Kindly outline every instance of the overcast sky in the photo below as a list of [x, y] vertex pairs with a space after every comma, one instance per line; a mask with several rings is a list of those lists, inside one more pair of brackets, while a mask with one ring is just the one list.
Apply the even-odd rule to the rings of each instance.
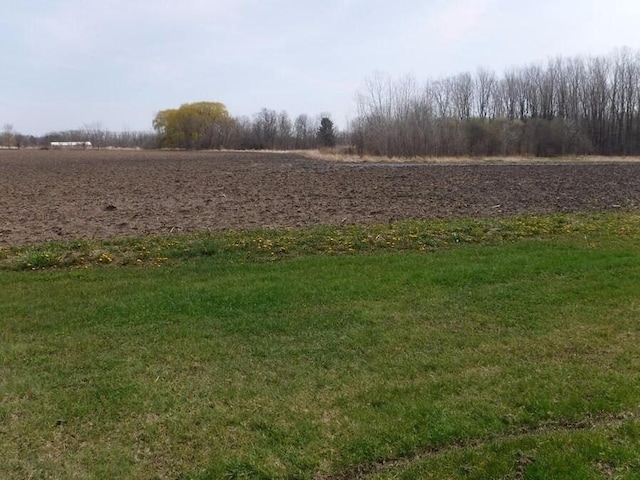
[[355, 115], [355, 95], [376, 71], [398, 77], [412, 73], [419, 81], [471, 71], [483, 66], [502, 74], [505, 68], [524, 66], [556, 56], [606, 55], [623, 46], [640, 49], [640, 0], [627, 0], [169, 0], [0, 0], [0, 127], [10, 122], [19, 133], [40, 135], [50, 131], [73, 129], [100, 122], [106, 130], [149, 130], [156, 111], [195, 101], [218, 101], [224, 103], [232, 115], [253, 115], [263, 107], [287, 111], [292, 118], [303, 112], [313, 116], [327, 111], [340, 127]]

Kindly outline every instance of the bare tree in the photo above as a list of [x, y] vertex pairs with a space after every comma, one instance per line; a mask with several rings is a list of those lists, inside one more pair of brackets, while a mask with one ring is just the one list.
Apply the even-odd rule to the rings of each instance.
[[455, 117], [461, 120], [471, 118], [474, 93], [474, 84], [471, 74], [467, 73], [456, 75], [453, 80], [453, 108]]
[[253, 124], [253, 129], [257, 144], [259, 149], [267, 149], [274, 150], [276, 142], [278, 117], [276, 111], [264, 108], [255, 116]]
[[3, 141], [2, 143], [8, 148], [14, 146], [15, 139], [14, 126], [8, 123], [3, 126], [3, 134], [2, 132]]
[[107, 132], [104, 128], [102, 122], [95, 122], [84, 125], [83, 129], [86, 135], [86, 139], [91, 142], [92, 146], [95, 148], [102, 148], [106, 146], [105, 143], [107, 136]]
[[427, 82], [424, 89], [418, 89], [414, 80], [407, 77], [394, 81], [378, 73], [367, 81], [364, 92], [357, 96], [358, 116], [352, 124], [354, 142], [360, 152], [381, 155], [447, 155], [500, 153], [504, 154], [541, 155], [584, 154], [640, 154], [640, 52], [624, 49], [609, 56], [587, 58], [553, 58], [546, 65], [536, 64], [506, 71], [500, 78], [491, 70], [479, 69], [474, 77], [467, 73]]
[[477, 113], [480, 118], [486, 118], [489, 116], [493, 116], [489, 109], [493, 104], [492, 100], [494, 95], [494, 91], [496, 83], [496, 77], [494, 72], [482, 68], [477, 71], [475, 83], [477, 104]]
[[277, 119], [277, 148], [283, 150], [287, 150], [291, 148], [293, 143], [293, 125], [286, 111], [283, 110], [278, 114]]
[[312, 147], [315, 143], [315, 137], [309, 117], [305, 114], [300, 114], [295, 119], [293, 128], [295, 137], [294, 142], [294, 148], [299, 149], [307, 149]]

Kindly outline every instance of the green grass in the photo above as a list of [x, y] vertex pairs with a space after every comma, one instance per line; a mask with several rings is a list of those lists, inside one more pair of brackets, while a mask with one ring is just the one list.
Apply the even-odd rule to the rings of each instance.
[[[310, 478], [640, 478], [640, 241], [640, 227], [633, 213], [502, 220], [503, 231], [495, 221], [411, 222], [396, 225], [291, 231], [230, 232], [207, 237], [125, 240], [67, 245], [67, 250], [98, 249], [112, 261], [71, 263], [88, 268], [61, 268], [66, 248], [59, 244], [4, 251], [5, 270], [0, 273], [0, 478]], [[45, 252], [59, 260], [17, 271], [16, 257]], [[365, 248], [333, 248], [357, 238], [375, 239]], [[152, 243], [162, 246], [140, 262], [129, 260], [144, 247], [153, 251]]]

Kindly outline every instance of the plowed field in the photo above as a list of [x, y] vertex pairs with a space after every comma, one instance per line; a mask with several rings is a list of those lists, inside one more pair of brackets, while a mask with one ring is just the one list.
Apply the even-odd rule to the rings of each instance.
[[296, 154], [216, 152], [46, 151], [0, 151], [0, 246], [10, 246], [56, 240], [116, 237], [262, 227], [296, 227], [320, 224], [377, 223], [403, 219], [422, 219], [459, 216], [482, 217], [528, 213], [568, 212], [613, 209], [635, 209], [640, 207], [640, 163], [545, 163], [504, 165], [341, 163], [305, 158]]

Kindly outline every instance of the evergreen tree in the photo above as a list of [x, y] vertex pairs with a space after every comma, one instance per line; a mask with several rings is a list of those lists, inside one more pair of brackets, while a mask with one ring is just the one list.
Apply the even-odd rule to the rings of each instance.
[[332, 147], [336, 145], [336, 141], [333, 123], [328, 117], [323, 117], [321, 120], [320, 126], [318, 129], [318, 136], [321, 146], [328, 147]]

